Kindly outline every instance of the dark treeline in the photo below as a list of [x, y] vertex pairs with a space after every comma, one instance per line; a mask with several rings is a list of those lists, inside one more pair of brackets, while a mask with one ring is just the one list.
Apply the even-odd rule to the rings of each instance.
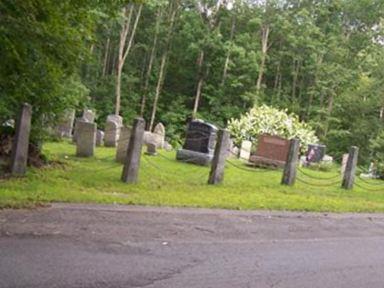
[[0, 76], [0, 120], [5, 120], [13, 115], [16, 101], [29, 101], [43, 118], [52, 117], [68, 106], [96, 108], [101, 126], [109, 113], [120, 113], [128, 124], [136, 115], [143, 115], [150, 130], [154, 123], [161, 121], [166, 125], [168, 136], [175, 142], [180, 141], [187, 117], [203, 118], [224, 127], [229, 118], [238, 117], [255, 105], [264, 104], [287, 109], [312, 125], [321, 141], [327, 144], [330, 152], [338, 154], [346, 151], [350, 145], [360, 145], [362, 158], [367, 159], [383, 147], [384, 87], [384, 69], [383, 28], [384, 2], [379, 0], [182, 0], [129, 2], [115, 1], [102, 5], [97, 1], [47, 1], [2, 1], [0, 8], [1, 21], [0, 52], [3, 60]]

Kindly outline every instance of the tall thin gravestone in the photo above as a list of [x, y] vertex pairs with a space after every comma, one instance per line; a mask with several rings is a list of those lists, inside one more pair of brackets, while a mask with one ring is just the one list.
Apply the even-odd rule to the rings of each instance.
[[16, 125], [16, 129], [14, 138], [11, 159], [11, 174], [15, 176], [23, 176], [26, 172], [27, 162], [28, 158], [29, 144], [30, 133], [31, 127], [32, 107], [30, 104], [24, 103], [21, 108], [17, 121]]
[[140, 165], [141, 152], [142, 148], [144, 131], [145, 127], [145, 122], [143, 118], [138, 117], [134, 121], [132, 132], [128, 146], [127, 153], [127, 157], [126, 157], [122, 174], [121, 180], [126, 183], [136, 183], [138, 178], [138, 174]]
[[218, 184], [222, 182], [223, 181], [225, 164], [226, 158], [229, 152], [230, 146], [230, 135], [228, 131], [226, 130], [219, 130], [217, 144], [216, 142], [216, 147], [214, 152], [214, 156], [212, 162], [211, 169], [209, 177], [208, 184]]
[[289, 151], [286, 163], [283, 174], [283, 178], [282, 179], [281, 184], [286, 185], [292, 186], [295, 182], [297, 170], [297, 165], [299, 153], [300, 145], [300, 140], [296, 138], [290, 140], [290, 144]]
[[356, 168], [358, 156], [358, 147], [354, 146], [350, 146], [349, 154], [344, 174], [342, 184], [342, 188], [350, 190], [351, 189], [353, 189]]

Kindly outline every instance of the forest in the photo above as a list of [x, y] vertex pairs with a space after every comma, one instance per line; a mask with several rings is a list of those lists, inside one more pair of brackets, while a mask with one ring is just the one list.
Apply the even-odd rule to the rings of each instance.
[[43, 129], [58, 119], [59, 115], [69, 108], [75, 108], [80, 113], [84, 107], [96, 110], [98, 126], [103, 127], [107, 114], [120, 114], [128, 125], [138, 115], [145, 119], [150, 131], [158, 121], [164, 123], [169, 141], [174, 145], [181, 144], [187, 119], [197, 118], [212, 122], [220, 127], [225, 127], [230, 119], [238, 118], [255, 106], [268, 105], [294, 113], [314, 129], [317, 136], [331, 154], [338, 155], [346, 152], [351, 145], [360, 146], [360, 161], [367, 162], [374, 158], [384, 160], [384, 17], [384, 1], [380, 0], [163, 0], [128, 1], [69, 0], [54, 1], [44, 0], [2, 0], [0, 4], [0, 124], [15, 117], [20, 103], [27, 102], [33, 106], [33, 141], [39, 141], [45, 137]]

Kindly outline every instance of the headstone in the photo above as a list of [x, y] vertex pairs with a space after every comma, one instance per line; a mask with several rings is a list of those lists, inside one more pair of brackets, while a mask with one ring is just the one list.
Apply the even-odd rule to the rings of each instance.
[[188, 125], [187, 129], [186, 138], [183, 148], [177, 151], [176, 158], [177, 160], [196, 164], [201, 165], [209, 165], [213, 158], [213, 153], [215, 148], [216, 140], [217, 129], [214, 125], [205, 122], [201, 120], [192, 120]]
[[95, 119], [95, 114], [92, 110], [88, 109], [84, 109], [83, 112], [82, 118], [84, 122], [85, 121], [91, 123], [93, 123]]
[[326, 151], [326, 147], [325, 145], [317, 144], [309, 144], [308, 147], [306, 157], [308, 163], [318, 163], [322, 161], [325, 155]]
[[96, 123], [92, 123], [83, 121], [77, 121], [77, 137], [76, 146], [77, 144], [76, 156], [81, 157], [91, 157], [94, 155], [94, 151], [96, 142], [96, 135], [97, 127]]
[[121, 126], [119, 126], [119, 123], [112, 120], [110, 120], [106, 122], [105, 131], [105, 146], [108, 147], [116, 147], [119, 139], [120, 135]]
[[265, 166], [280, 167], [284, 167], [287, 159], [290, 147], [290, 141], [286, 139], [282, 138], [278, 136], [274, 136], [267, 134], [263, 134], [259, 136], [257, 149], [255, 155], [250, 156], [250, 162], [257, 166]]
[[241, 144], [240, 153], [239, 157], [240, 159], [248, 161], [250, 157], [251, 154], [252, 142], [248, 140], [243, 140]]
[[11, 158], [11, 174], [15, 176], [23, 176], [26, 172], [28, 156], [29, 148], [29, 141], [31, 126], [32, 110], [32, 106], [26, 103], [24, 103], [21, 108], [16, 124], [16, 128], [15, 135], [13, 141], [12, 153]]
[[103, 131], [98, 129], [97, 131], [96, 138], [96, 146], [99, 147], [103, 145], [104, 141], [104, 133]]
[[333, 164], [333, 157], [329, 155], [324, 155], [324, 156], [321, 161], [321, 163], [329, 165]]
[[120, 138], [117, 145], [116, 154], [116, 161], [120, 163], [124, 163], [127, 154], [127, 150], [131, 133], [131, 128], [129, 127], [122, 127], [120, 133]]
[[107, 121], [106, 119], [107, 123], [109, 121], [113, 121], [117, 123], [119, 127], [122, 127], [123, 125], [123, 118], [119, 115], [112, 114], [107, 116]]
[[64, 112], [64, 114], [60, 117], [58, 125], [56, 129], [56, 135], [61, 138], [61, 137], [70, 138], [72, 137], [72, 134], [75, 117], [75, 110], [71, 109]]
[[144, 153], [147, 155], [153, 156], [157, 155], [156, 149], [157, 147], [155, 143], [150, 143], [146, 145], [147, 149], [148, 150]]
[[162, 148], [164, 147], [165, 137], [165, 128], [163, 124], [162, 123], [158, 123], [155, 127], [153, 132], [155, 140], [154, 144], [156, 144], [157, 148]]

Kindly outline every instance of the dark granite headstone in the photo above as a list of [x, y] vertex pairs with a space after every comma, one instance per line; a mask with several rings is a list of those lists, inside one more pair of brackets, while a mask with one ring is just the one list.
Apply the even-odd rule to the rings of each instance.
[[194, 120], [189, 123], [187, 128], [186, 139], [182, 149], [178, 150], [176, 157], [176, 159], [182, 161], [189, 162], [201, 165], [208, 165], [212, 160], [216, 142], [217, 128], [213, 125], [200, 120]]
[[316, 163], [321, 162], [326, 152], [326, 147], [325, 145], [315, 144], [310, 144], [309, 143], [307, 152], [306, 157], [307, 162], [312, 163]]

